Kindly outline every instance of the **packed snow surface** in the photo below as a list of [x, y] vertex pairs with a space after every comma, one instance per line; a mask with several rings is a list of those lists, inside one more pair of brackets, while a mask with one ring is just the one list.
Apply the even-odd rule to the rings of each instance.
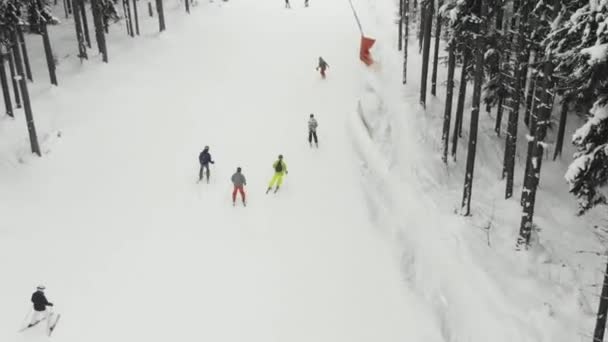
[[[224, 4], [200, 2], [191, 16], [174, 11], [166, 33], [129, 42], [137, 48], [111, 56], [110, 64], [85, 68], [77, 76], [63, 79], [60, 87], [33, 99], [42, 134], [58, 129], [62, 134], [43, 158], [22, 157], [23, 164], [15, 163], [10, 152], [3, 153], [0, 182], [1, 233], [0, 342], [46, 340], [41, 327], [17, 334], [29, 306], [29, 296], [39, 282], [47, 285], [47, 295], [63, 318], [51, 339], [70, 342], [121, 341], [392, 341], [439, 341], [433, 320], [419, 300], [404, 287], [398, 261], [370, 221], [360, 183], [361, 172], [347, 135], [346, 117], [354, 112], [363, 68], [358, 60], [359, 33], [347, 2], [313, 2], [309, 9], [296, 2], [288, 12], [279, 1], [232, 1]], [[232, 207], [230, 177], [239, 165], [248, 179], [248, 207]], [[280, 193], [265, 195], [267, 182], [273, 174], [272, 162], [283, 153], [289, 172]], [[197, 184], [199, 151], [207, 144], [214, 159], [210, 184]], [[306, 141], [308, 114], [315, 113], [319, 123], [320, 149], [310, 149]], [[328, 80], [322, 81], [314, 68], [320, 54], [329, 62]], [[27, 147], [25, 129], [18, 120], [19, 142]]]

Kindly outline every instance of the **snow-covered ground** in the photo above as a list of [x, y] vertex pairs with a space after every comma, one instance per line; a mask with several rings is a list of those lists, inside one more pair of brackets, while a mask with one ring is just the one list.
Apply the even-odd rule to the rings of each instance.
[[[370, 220], [360, 185], [361, 173], [351, 146], [346, 122], [356, 105], [363, 69], [358, 60], [358, 33], [346, 2], [317, 3], [306, 9], [299, 3], [289, 12], [276, 2], [200, 3], [190, 17], [178, 11], [169, 13], [169, 30], [157, 40], [155, 35], [129, 43], [137, 47], [111, 55], [111, 64], [86, 66], [75, 76], [61, 78], [61, 86], [33, 98], [40, 135], [61, 131], [45, 141], [45, 158], [16, 157], [13, 146], [2, 151], [0, 198], [2, 217], [0, 247], [2, 282], [0, 289], [0, 341], [35, 341], [45, 339], [42, 328], [16, 333], [29, 306], [29, 295], [37, 283], [46, 283], [48, 296], [63, 317], [52, 339], [59, 341], [165, 341], [169, 340], [258, 341], [367, 341], [440, 340], [430, 313], [403, 285], [399, 263]], [[248, 179], [249, 207], [231, 207], [231, 186], [229, 178], [239, 165]], [[284, 154], [289, 171], [282, 189], [277, 195], [264, 195], [278, 153]], [[211, 184], [196, 184], [199, 151], [209, 144], [215, 162]], [[320, 125], [320, 149], [311, 151], [306, 140], [308, 114], [315, 113]], [[26, 131], [20, 121], [4, 118], [3, 129], [21, 137], [14, 139], [26, 150]], [[320, 54], [330, 63], [329, 79], [323, 82], [314, 68]]]
[[[443, 87], [424, 112], [417, 104], [420, 63], [412, 30], [409, 86], [401, 87], [401, 56], [396, 50], [395, 1], [353, 0], [366, 34], [378, 40], [372, 54], [378, 63], [368, 70], [358, 60], [359, 32], [348, 1], [311, 1], [310, 9], [292, 0], [292, 10], [284, 10], [282, 1], [200, 1], [188, 17], [181, 2], [166, 2], [168, 30], [159, 36], [155, 18], [142, 18], [142, 38], [128, 39], [121, 24], [111, 26], [109, 65], [100, 64], [98, 54], [82, 65], [76, 60], [71, 21], [51, 29], [59, 65], [60, 88], [47, 86], [42, 54], [32, 53], [35, 83], [31, 84], [34, 112], [44, 151], [43, 159], [30, 156], [23, 114], [17, 110], [17, 119], [0, 118], [0, 341], [45, 341], [42, 328], [16, 333], [29, 309], [29, 296], [39, 282], [45, 284], [63, 319], [51, 339], [59, 341], [165, 341], [169, 340], [258, 341], [589, 341], [603, 258], [577, 251], [604, 251], [589, 227], [601, 222], [602, 212], [596, 211], [583, 220], [574, 215], [575, 201], [569, 197], [562, 178], [570, 151], [566, 151], [562, 162], [544, 163], [535, 221], [541, 229], [530, 252], [513, 251], [520, 215], [517, 199], [503, 201], [500, 171], [502, 140], [492, 134], [493, 120], [482, 114], [471, 218], [456, 215], [463, 179], [463, 162], [443, 166], [439, 158]], [[232, 207], [230, 176], [239, 165], [248, 179], [248, 208]], [[277, 154], [284, 154], [289, 173], [279, 194], [264, 194]], [[211, 184], [196, 184], [199, 151], [208, 144], [214, 159]], [[311, 112], [319, 119], [320, 149], [310, 149], [306, 141], [306, 122]], [[314, 69], [319, 54], [329, 62], [328, 80], [322, 81]], [[457, 160], [464, 161], [467, 121]], [[30, 36], [34, 52], [39, 40]], [[520, 159], [524, 156], [522, 128]]]

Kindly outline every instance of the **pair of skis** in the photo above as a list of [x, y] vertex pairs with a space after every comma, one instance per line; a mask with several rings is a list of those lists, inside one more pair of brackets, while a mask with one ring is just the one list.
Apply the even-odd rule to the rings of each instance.
[[[57, 316], [53, 323], [52, 323], [48, 326], [47, 333], [49, 338], [56, 327], [60, 318], [61, 318], [61, 314], [57, 314]], [[38, 320], [33, 323], [29, 324], [23, 328], [18, 331], [22, 332], [28, 329], [32, 328], [36, 326], [41, 322], [46, 320], [48, 318], [47, 317], [43, 317], [42, 319]], [[48, 317], [49, 320], [50, 322], [54, 314], [52, 312]]]

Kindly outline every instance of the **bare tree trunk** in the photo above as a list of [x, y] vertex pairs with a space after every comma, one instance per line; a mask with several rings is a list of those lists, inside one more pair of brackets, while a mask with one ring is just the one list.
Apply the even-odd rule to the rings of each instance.
[[[422, 53], [423, 47], [424, 34], [425, 26], [426, 11], [426, 7], [424, 3], [421, 3], [420, 10], [418, 35], [419, 47], [419, 53]], [[425, 1], [429, 1], [427, 0], [422, 0]]]
[[[436, 16], [436, 18], [434, 49], [433, 66], [431, 78], [431, 94], [436, 97], [437, 70], [438, 68], [438, 62], [439, 50], [441, 30], [441, 16], [438, 10]], [[441, 8], [441, 1], [439, 1], [439, 5]]]
[[424, 38], [423, 57], [423, 61], [421, 77], [420, 98], [420, 102], [423, 107], [427, 106], [426, 105], [426, 99], [428, 76], [429, 61], [430, 51], [430, 45], [432, 25], [433, 7], [433, 0], [426, 0], [424, 6], [424, 23], [425, 21], [424, 30]]
[[48, 29], [46, 21], [42, 20], [43, 21], [41, 25], [42, 31], [42, 35], [43, 43], [47, 65], [49, 73], [50, 80], [53, 85], [57, 86], [58, 84], [56, 73], [56, 67], [54, 58], [48, 33]]
[[82, 24], [81, 20], [82, 12], [81, 8], [84, 4], [84, 0], [74, 0], [73, 5], [74, 10], [73, 13], [78, 48], [79, 52], [78, 57], [81, 59], [88, 59], [88, 57], [85, 44], [85, 40], [83, 32]]
[[5, 67], [4, 54], [0, 50], [0, 82], [2, 89], [6, 112], [7, 116], [14, 117], [11, 99], [10, 96], [10, 87], [9, 85]]
[[156, 0], [156, 7], [159, 19], [159, 31], [161, 32], [165, 30], [166, 29], [165, 24], [164, 12], [163, 5], [163, 0]]
[[487, 2], [481, 0], [480, 11], [480, 18], [484, 18], [479, 25], [478, 34], [476, 40], [475, 63], [475, 77], [473, 89], [473, 100], [470, 124], [469, 140], [463, 195], [462, 206], [462, 214], [466, 216], [470, 215], [470, 206], [472, 195], [472, 189], [474, 173], [476, 150], [479, 114], [481, 102], [481, 97], [484, 69], [484, 40], [483, 35], [486, 30], [485, 19], [487, 11]]
[[25, 71], [28, 79], [33, 82], [33, 78], [30, 64], [29, 60], [29, 56], [27, 50], [26, 44], [21, 26], [17, 25], [16, 27], [20, 46], [22, 51], [23, 62], [25, 67]]
[[133, 0], [133, 5], [135, 24], [136, 34], [139, 35], [140, 35], [140, 31], [138, 13], [137, 0]]
[[452, 137], [452, 147], [451, 154], [455, 162], [457, 150], [458, 140], [461, 136], [463, 120], [464, 106], [465, 99], [466, 95], [467, 81], [467, 73], [466, 71], [468, 67], [470, 56], [470, 52], [465, 46], [463, 54], [463, 62], [460, 79], [458, 100], [457, 105], [455, 116], [455, 120], [454, 131]]
[[403, 40], [403, 28], [404, 16], [403, 18], [404, 12], [404, 0], [399, 0], [399, 10], [398, 31], [398, 50], [400, 51], [402, 50]]
[[593, 342], [603, 342], [604, 333], [606, 328], [606, 320], [608, 313], [608, 262], [606, 265], [606, 270], [604, 273], [602, 288], [596, 319], [596, 323], [594, 333]]
[[503, 96], [499, 96], [498, 102], [497, 105], [497, 114], [495, 124], [495, 129], [494, 129], [498, 136], [500, 136], [500, 132], [502, 123], [503, 111], [504, 113], [503, 103], [504, 99]]
[[128, 0], [123, 0], [123, 9], [126, 21], [126, 26], [128, 35], [132, 37], [136, 36], [135, 35], [133, 27], [131, 12], [130, 7], [130, 1]]
[[442, 135], [443, 154], [442, 159], [444, 163], [447, 163], [448, 151], [449, 133], [451, 118], [452, 102], [453, 98], [454, 82], [455, 64], [456, 60], [455, 53], [455, 42], [453, 38], [450, 42], [449, 50], [448, 63], [448, 71], [447, 82], [446, 97]]
[[403, 84], [407, 84], [407, 67], [408, 57], [409, 35], [409, 0], [404, 0], [403, 12], [404, 24], [405, 28], [404, 37], [404, 46], [403, 51], [404, 49], [403, 62], [403, 78], [402, 80]]
[[99, 51], [102, 55], [102, 60], [107, 63], [108, 61], [107, 45], [106, 44], [104, 28], [104, 24], [102, 16], [103, 10], [101, 0], [91, 0], [91, 6], [92, 8], [95, 27], [96, 34], [96, 38]]
[[88, 49], [92, 47], [90, 35], [89, 30], [88, 22], [84, 0], [74, 0], [80, 4], [78, 4], [80, 11], [82, 22], [82, 31], [84, 32], [84, 36]]
[[532, 69], [530, 78], [527, 90], [527, 93], [525, 103], [525, 109], [524, 122], [526, 126], [530, 126], [530, 118], [533, 104], [534, 100], [534, 96], [536, 85], [537, 79], [536, 70]]
[[523, 61], [526, 57], [526, 53], [523, 49], [524, 44], [528, 31], [528, 11], [529, 5], [523, 2], [520, 9], [521, 15], [517, 30], [513, 30], [516, 36], [514, 39], [514, 47], [513, 51], [516, 62], [516, 66], [512, 76], [513, 88], [514, 89], [509, 111], [507, 134], [506, 133], [505, 156], [503, 166], [503, 178], [506, 178], [505, 199], [512, 197], [513, 192], [514, 171], [516, 148], [519, 114], [519, 110], [521, 98], [521, 74], [527, 72]]
[[33, 116], [27, 85], [23, 69], [23, 62], [21, 59], [20, 50], [18, 46], [19, 42], [18, 31], [18, 26], [15, 25], [12, 32], [13, 50], [19, 83], [24, 105], [24, 109], [29, 136], [31, 149], [31, 152], [41, 157], [41, 154], [36, 132]]
[[[8, 56], [9, 68], [11, 76], [12, 84], [13, 88], [13, 92], [15, 99], [16, 107], [18, 108], [22, 108], [20, 97], [19, 82], [18, 84], [17, 77], [17, 73], [15, 69], [15, 66], [14, 55], [12, 51], [13, 47], [10, 47], [7, 54]], [[9, 39], [12, 43], [12, 39], [10, 36], [5, 39]]]
[[546, 130], [550, 123], [551, 112], [552, 88], [551, 79], [553, 70], [553, 66], [550, 59], [550, 56], [546, 56], [543, 68], [541, 91], [538, 108], [537, 117], [532, 119], [536, 125], [533, 139], [529, 146], [532, 150], [532, 158], [530, 162], [530, 169], [525, 176], [526, 177], [525, 186], [522, 192], [522, 199], [525, 195], [526, 200], [523, 204], [523, 211], [518, 242], [518, 246], [529, 246], [531, 232], [532, 228], [536, 194], [539, 181], [544, 149], [543, 144], [546, 134]]
[[569, 102], [564, 100], [560, 113], [560, 118], [558, 132], [556, 141], [556, 145], [554, 153], [553, 160], [557, 159], [558, 156], [561, 156], [563, 145], [565, 131], [567, 120], [567, 116], [569, 108]]

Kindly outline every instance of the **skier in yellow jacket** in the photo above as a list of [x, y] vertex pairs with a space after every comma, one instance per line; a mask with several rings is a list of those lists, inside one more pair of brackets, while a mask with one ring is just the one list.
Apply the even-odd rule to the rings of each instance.
[[283, 160], [283, 156], [279, 154], [278, 160], [273, 163], [273, 166], [275, 173], [270, 182], [267, 190], [265, 194], [268, 194], [276, 182], [276, 187], [274, 191], [276, 193], [279, 189], [282, 184], [283, 180], [283, 176], [288, 173], [286, 164]]

